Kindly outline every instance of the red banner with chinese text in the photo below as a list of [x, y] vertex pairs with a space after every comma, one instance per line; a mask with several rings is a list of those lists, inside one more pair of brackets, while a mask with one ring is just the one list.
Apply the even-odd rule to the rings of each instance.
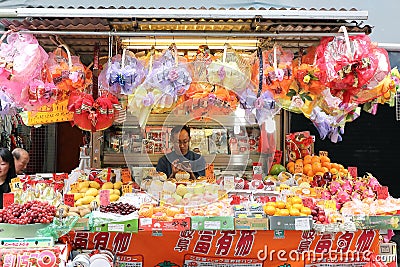
[[135, 266], [144, 266], [148, 267], [159, 266], [171, 266], [184, 267], [195, 266], [199, 267], [204, 266], [226, 267], [230, 266], [247, 267], [260, 267], [264, 266], [273, 267], [304, 267], [306, 263], [317, 263], [319, 259], [346, 253], [347, 254], [370, 251], [377, 252], [379, 240], [379, 232], [375, 230], [361, 230], [353, 233], [319, 234], [313, 231], [203, 231], [163, 232], [161, 236], [153, 236], [151, 231], [142, 231], [138, 233], [90, 232], [71, 232], [71, 239], [75, 248], [87, 249], [100, 248], [105, 248], [119, 254], [121, 261], [136, 262]]

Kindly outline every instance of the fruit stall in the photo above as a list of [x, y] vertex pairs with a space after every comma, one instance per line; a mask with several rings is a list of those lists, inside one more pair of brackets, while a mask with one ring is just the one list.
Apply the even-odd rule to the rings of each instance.
[[[218, 48], [198, 43], [192, 55], [179, 47], [180, 38], [172, 38], [163, 50], [157, 51], [153, 42], [149, 49], [129, 48], [130, 44], [151, 37], [149, 31], [132, 41], [120, 39], [125, 34], [107, 31], [107, 47], [94, 45], [93, 66], [84, 65], [65, 43], [50, 48], [46, 35], [55, 33], [24, 30], [27, 24], [6, 20], [1, 22], [14, 30], [5, 33], [0, 53], [5, 64], [1, 65], [0, 79], [2, 99], [9, 104], [3, 112], [25, 111], [27, 125], [69, 121], [84, 131], [91, 132], [91, 147], [82, 147], [82, 165], [68, 173], [20, 175], [10, 182], [11, 192], [2, 194], [4, 206], [0, 213], [0, 266], [192, 266], [292, 266], [397, 266], [396, 243], [390, 242], [394, 230], [400, 230], [400, 200], [390, 196], [388, 187], [382, 185], [372, 173], [357, 174], [357, 166], [347, 166], [331, 160], [332, 151], [316, 151], [313, 146], [315, 137], [307, 131], [287, 133], [284, 118], [288, 112], [303, 114], [318, 130], [321, 139], [340, 143], [345, 125], [360, 116], [360, 105], [394, 104], [400, 81], [398, 69], [390, 66], [387, 51], [370, 41], [367, 30], [349, 22], [340, 27], [316, 11], [338, 34], [312, 33], [290, 45], [298, 32], [288, 36], [263, 32], [240, 32], [244, 35], [263, 38], [252, 49], [236, 48], [226, 42], [226, 29], [219, 32], [224, 44]], [[190, 145], [206, 158], [207, 165], [205, 174], [192, 181], [188, 172], [180, 171], [174, 178], [157, 171], [155, 165], [160, 156], [173, 149], [169, 137], [171, 126], [187, 122], [194, 129]], [[225, 11], [237, 19], [233, 25], [266, 27], [266, 21], [242, 21], [241, 13]], [[113, 22], [113, 27], [131, 27], [125, 21]], [[202, 19], [198, 22], [210, 27], [212, 21]], [[102, 49], [106, 49], [106, 61], [101, 61]], [[147, 26], [144, 18], [135, 28]], [[181, 23], [194, 24], [183, 16]], [[224, 25], [229, 28], [232, 22], [228, 19]], [[85, 167], [88, 157], [92, 168]], [[199, 9], [193, 15], [204, 16]], [[298, 15], [310, 16], [297, 9]]]

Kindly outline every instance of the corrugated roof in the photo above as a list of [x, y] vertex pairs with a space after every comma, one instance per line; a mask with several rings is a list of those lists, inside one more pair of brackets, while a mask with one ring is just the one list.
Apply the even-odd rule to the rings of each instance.
[[107, 33], [111, 32], [117, 36], [133, 34], [140, 35], [163, 33], [171, 34], [178, 33], [200, 32], [204, 34], [244, 34], [257, 36], [265, 35], [264, 43], [271, 41], [277, 42], [287, 47], [306, 47], [318, 42], [323, 34], [330, 34], [338, 32], [340, 26], [345, 25], [349, 33], [361, 33], [370, 34], [372, 27], [365, 24], [367, 12], [358, 11], [354, 9], [334, 9], [276, 8], [204, 8], [159, 8], [100, 6], [93, 6], [74, 8], [55, 5], [41, 8], [17, 8], [15, 17], [1, 19], [0, 23], [7, 29], [11, 28], [18, 30], [24, 29], [34, 31], [41, 45], [48, 51], [52, 51], [61, 42], [67, 44], [74, 52], [82, 57], [88, 56], [89, 60], [92, 53], [94, 42], [100, 42], [100, 55], [108, 55], [108, 37]]

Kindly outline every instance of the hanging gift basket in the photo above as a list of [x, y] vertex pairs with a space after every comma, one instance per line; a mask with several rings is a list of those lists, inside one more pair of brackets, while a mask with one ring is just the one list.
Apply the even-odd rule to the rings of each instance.
[[143, 82], [146, 75], [146, 70], [144, 64], [140, 60], [136, 58], [134, 54], [125, 48], [124, 47], [122, 55], [118, 54], [112, 57], [111, 58], [111, 54], [107, 63], [103, 66], [103, 70], [100, 72], [98, 80], [99, 80], [99, 88], [105, 89], [118, 96], [121, 95], [128, 95], [132, 94], [137, 87], [139, 85]]
[[153, 110], [153, 113], [161, 113], [170, 112], [176, 104], [178, 97], [184, 94], [188, 89], [192, 81], [191, 74], [185, 60], [181, 58], [178, 58], [177, 50], [175, 44], [173, 44], [166, 50], [165, 50], [159, 58], [155, 60], [155, 49], [151, 50], [148, 56], [149, 60], [149, 67], [148, 74], [144, 82], [135, 90], [134, 94], [129, 96], [128, 110], [138, 118], [141, 127], [146, 124], [149, 115]]
[[39, 76], [40, 72], [48, 58], [47, 54], [39, 44], [36, 38], [31, 34], [21, 33], [9, 31], [2, 35], [1, 41], [2, 41], [0, 48], [0, 80], [1, 88], [14, 100], [17, 105], [20, 105], [26, 95], [23, 91], [27, 88], [28, 84], [36, 77]]
[[322, 38], [317, 50], [317, 64], [321, 71], [326, 72], [327, 77], [326, 82], [326, 86], [330, 88], [332, 95], [340, 97], [345, 102], [362, 102], [368, 97], [360, 95], [359, 100], [356, 99], [360, 92], [371, 89], [368, 85], [370, 82], [372, 87], [377, 84], [389, 72], [390, 68], [388, 64], [383, 62], [378, 62], [383, 59], [387, 62], [387, 57], [384, 52], [376, 47], [376, 45], [372, 44], [368, 36], [363, 35], [351, 36], [349, 38], [346, 28], [343, 26], [339, 29], [344, 33], [343, 36], [328, 37]]
[[73, 123], [79, 128], [86, 131], [91, 131], [93, 132], [107, 129], [112, 125], [114, 121], [115, 111], [118, 108], [119, 104], [117, 97], [110, 93], [106, 91], [101, 94], [96, 100], [91, 94], [79, 91], [75, 91], [71, 92], [69, 99], [68, 106], [68, 110], [74, 112], [73, 119]]
[[45, 80], [53, 82], [58, 89], [55, 96], [57, 101], [62, 101], [68, 99], [70, 93], [76, 90], [83, 91], [88, 84], [86, 77], [88, 71], [84, 65], [81, 62], [78, 56], [72, 56], [67, 46], [65, 45], [61, 45], [55, 49], [55, 51], [49, 53], [49, 58], [46, 64], [46, 75]]

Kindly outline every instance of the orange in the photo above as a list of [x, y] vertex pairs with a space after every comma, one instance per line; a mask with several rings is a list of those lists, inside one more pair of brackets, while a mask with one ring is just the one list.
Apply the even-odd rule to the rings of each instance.
[[312, 159], [312, 156], [310, 155], [306, 155], [305, 157], [304, 155], [303, 162], [305, 164], [310, 164]]
[[322, 163], [325, 162], [330, 162], [330, 158], [327, 156], [320, 156], [320, 160]]
[[291, 202], [294, 204], [302, 204], [303, 202], [301, 198], [302, 197], [296, 196], [295, 196], [291, 198]]
[[312, 163], [316, 162], [320, 162], [320, 157], [315, 155], [313, 156], [312, 157], [311, 161]]
[[310, 164], [305, 164], [303, 167], [303, 173], [307, 175], [308, 175], [308, 172], [311, 171], [312, 171], [312, 165]]
[[314, 174], [313, 170], [311, 168], [306, 174], [305, 172], [306, 175], [312, 178]]
[[322, 167], [320, 162], [313, 162], [312, 165], [312, 169], [315, 174], [317, 172], [320, 171], [321, 167]]
[[317, 175], [323, 176], [324, 173], [320, 171], [319, 171], [314, 174]]
[[303, 163], [303, 159], [300, 158], [296, 160], [295, 163], [296, 164], [301, 165], [299, 164], [304, 165]]
[[325, 167], [320, 168], [322, 169], [323, 173], [328, 172], [329, 172], [329, 168]]
[[270, 205], [265, 205], [264, 207], [264, 211], [267, 215], [271, 215], [271, 216], [275, 214], [276, 210], [276, 208], [274, 206]]
[[338, 168], [339, 166], [338, 170], [340, 170], [344, 169], [344, 166], [342, 164], [338, 164]]
[[334, 169], [339, 170], [340, 168], [339, 164], [337, 163], [331, 163], [331, 168], [336, 168]]
[[296, 203], [292, 205], [292, 209], [293, 208], [300, 210], [302, 209], [303, 205], [303, 204]]
[[327, 161], [321, 163], [322, 167], [325, 167], [329, 169], [331, 168], [331, 163], [329, 162], [325, 162]]
[[275, 208], [277, 207], [276, 202], [268, 202], [264, 205], [269, 206], [271, 206]]
[[286, 166], [288, 171], [293, 174], [294, 173], [294, 169], [295, 163], [291, 161], [292, 162], [288, 162], [287, 165], [288, 166]]

